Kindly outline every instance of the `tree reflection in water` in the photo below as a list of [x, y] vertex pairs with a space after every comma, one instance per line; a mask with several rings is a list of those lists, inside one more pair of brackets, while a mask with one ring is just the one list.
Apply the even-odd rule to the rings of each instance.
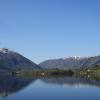
[[71, 76], [73, 77], [37, 77], [39, 78], [35, 77], [31, 76], [33, 77], [23, 77], [25, 76], [20, 77], [7, 75], [0, 75], [0, 95], [4, 97], [8, 97], [7, 96], [22, 90], [26, 87], [30, 85], [31, 83], [34, 84], [34, 82], [38, 79], [39, 79], [45, 83], [50, 84], [54, 85], [52, 84], [63, 85], [69, 86], [73, 87], [71, 86], [82, 85], [80, 86], [85, 85], [83, 86], [88, 85], [100, 87], [100, 81], [96, 79], [97, 80], [90, 79], [83, 77], [85, 78], [78, 77], [78, 78]]

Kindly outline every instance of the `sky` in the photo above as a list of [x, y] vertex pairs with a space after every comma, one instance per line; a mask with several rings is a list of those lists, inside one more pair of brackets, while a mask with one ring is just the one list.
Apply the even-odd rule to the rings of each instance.
[[0, 48], [9, 48], [18, 52], [36, 63], [39, 63], [43, 61], [48, 59], [59, 58], [70, 56], [89, 56], [100, 55], [100, 44], [99, 46], [100, 40], [100, 0], [0, 0]]

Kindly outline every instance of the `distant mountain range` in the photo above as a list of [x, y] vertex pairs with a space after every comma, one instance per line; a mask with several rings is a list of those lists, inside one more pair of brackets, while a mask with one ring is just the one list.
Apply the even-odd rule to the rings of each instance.
[[40, 67], [31, 61], [20, 54], [11, 50], [4, 48], [2, 49], [0, 49], [0, 71], [5, 71], [20, 70], [33, 70], [42, 69]]
[[100, 54], [99, 56], [89, 57], [76, 57], [78, 56], [73, 57], [69, 57], [57, 59], [47, 60], [39, 64], [39, 66], [43, 67], [41, 68], [50, 69], [54, 68], [65, 69], [75, 69], [80, 68], [93, 67], [97, 65], [100, 65]]
[[100, 54], [99, 56], [89, 57], [76, 57], [78, 56], [73, 57], [69, 57], [57, 59], [47, 60], [43, 62], [38, 65], [26, 58], [20, 54], [16, 52], [6, 48], [2, 48], [1, 50], [0, 48], [0, 72], [7, 71], [11, 71], [26, 70], [33, 70], [48, 69], [58, 68], [61, 69], [73, 69], [82, 68], [93, 67], [99, 65], [100, 65]]

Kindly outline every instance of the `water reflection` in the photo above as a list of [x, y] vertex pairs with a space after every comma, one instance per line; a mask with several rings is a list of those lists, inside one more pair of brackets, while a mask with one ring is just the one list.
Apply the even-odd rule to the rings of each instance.
[[31, 83], [36, 80], [36, 78], [30, 77], [19, 77], [7, 75], [0, 75], [0, 96], [1, 96], [5, 97], [9, 95], [17, 92], [23, 89]]
[[92, 79], [86, 78], [88, 77], [82, 77], [84, 78], [80, 77], [76, 77], [72, 76], [74, 77], [68, 77], [58, 78], [60, 77], [56, 78], [47, 78], [49, 77], [45, 78], [47, 77], [40, 79], [43, 81], [49, 84], [54, 84], [61, 85], [72, 86], [70, 87], [74, 86], [72, 87], [77, 86], [77, 87], [84, 86], [93, 86], [100, 87], [100, 80]]
[[73, 77], [38, 77], [40, 78], [35, 77], [31, 76], [33, 77], [20, 77], [14, 76], [0, 75], [0, 96], [7, 97], [7, 96], [20, 91], [24, 89], [24, 88], [28, 86], [32, 83], [34, 86], [34, 82], [38, 79], [39, 79], [45, 83], [54, 85], [54, 84], [58, 85], [71, 86], [71, 87], [74, 86], [87, 86], [87, 85], [100, 87], [100, 81], [96, 79], [95, 80], [86, 78], [81, 78], [77, 77], [79, 78]]

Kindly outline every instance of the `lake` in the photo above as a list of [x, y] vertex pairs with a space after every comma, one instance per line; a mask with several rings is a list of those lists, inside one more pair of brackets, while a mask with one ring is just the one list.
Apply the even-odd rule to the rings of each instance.
[[0, 75], [0, 100], [100, 100], [100, 81], [98, 80], [92, 80], [87, 78], [83, 78], [67, 77], [37, 77], [39, 78], [35, 77], [20, 77], [14, 76]]

